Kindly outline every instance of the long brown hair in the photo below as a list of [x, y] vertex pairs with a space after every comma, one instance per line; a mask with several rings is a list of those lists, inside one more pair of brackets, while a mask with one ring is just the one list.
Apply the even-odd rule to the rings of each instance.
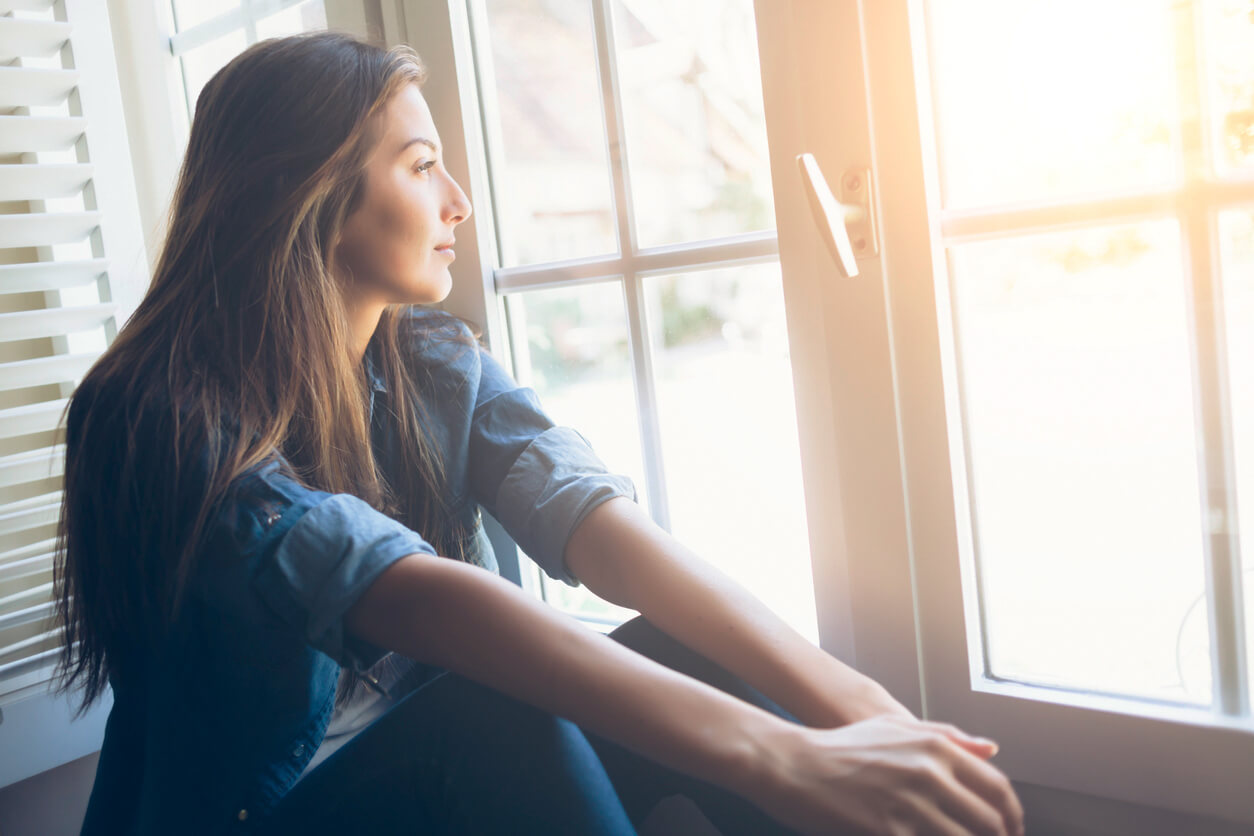
[[[365, 161], [377, 141], [376, 115], [405, 84], [423, 84], [427, 73], [417, 54], [403, 46], [386, 51], [345, 35], [321, 33], [261, 42], [244, 51], [214, 76], [200, 94], [172, 207], [167, 237], [147, 295], [117, 338], [82, 381], [68, 406], [65, 486], [55, 578], [58, 615], [64, 628], [60, 692], [82, 679], [81, 713], [97, 699], [112, 674], [143, 670], [147, 650], [157, 645], [175, 620], [208, 527], [235, 479], [279, 453], [303, 483], [325, 491], [353, 493], [418, 530], [443, 555], [464, 560], [469, 523], [451, 513], [440, 455], [424, 434], [421, 402], [402, 351], [411, 341], [401, 309], [386, 310], [372, 343], [398, 416], [406, 484], [386, 485], [371, 451], [367, 381], [351, 353], [347, 321], [331, 258], [340, 230], [363, 196]], [[358, 679], [341, 679], [340, 700], [347, 699]]]

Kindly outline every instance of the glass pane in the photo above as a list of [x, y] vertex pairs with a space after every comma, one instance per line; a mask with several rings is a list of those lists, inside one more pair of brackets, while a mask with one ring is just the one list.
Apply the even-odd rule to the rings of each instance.
[[240, 0], [173, 0], [173, 7], [176, 27], [179, 32], [185, 31], [199, 24], [240, 7]]
[[487, 140], [492, 154], [493, 191], [504, 267], [617, 252], [616, 221], [612, 203], [608, 159], [590, 6], [586, 0], [555, 2], [539, 0], [482, 0], [487, 12], [487, 26], [476, 27], [481, 39], [480, 52], [491, 64], [485, 108]]
[[953, 207], [1042, 199], [1119, 189], [1149, 187], [1175, 179], [1177, 168], [1173, 152], [1175, 116], [1174, 38], [1169, 0], [947, 0], [929, 3], [931, 61], [945, 205]]
[[952, 277], [977, 552], [991, 674], [1009, 679], [1187, 703], [1209, 703], [1210, 679], [1188, 317], [1178, 226], [1170, 220], [958, 246], [952, 250]]
[[1250, 670], [1254, 670], [1254, 330], [1250, 326], [1254, 321], [1254, 209], [1221, 213], [1220, 218], [1222, 289], [1224, 304], [1230, 391], [1238, 505], [1238, 531], [1242, 542], [1246, 638]]
[[672, 532], [677, 538], [753, 592], [800, 633], [818, 642], [792, 379], [779, 266], [773, 263], [645, 280]]
[[242, 30], [237, 30], [189, 51], [182, 56], [182, 62], [189, 114], [193, 115], [196, 102], [203, 86], [227, 63], [247, 47], [246, 35]]
[[318, 30], [323, 30], [327, 27], [323, 0], [309, 0], [257, 21], [256, 28], [258, 40], [289, 35]]
[[1218, 146], [1216, 155], [1220, 168], [1254, 167], [1254, 3], [1249, 0], [1206, 0], [1205, 7], [1213, 135]]
[[751, 0], [705, 0], [676, 3], [671, 0], [615, 0], [614, 25], [638, 243], [644, 248], [774, 228], [774, 213], [753, 6]]
[[[582, 434], [612, 471], [630, 476], [635, 483], [640, 504], [647, 505], [623, 291], [619, 281], [522, 293], [508, 297], [518, 382], [533, 387], [550, 417], [559, 425], [572, 427]], [[545, 597], [560, 607], [579, 615], [622, 620], [631, 614], [596, 597], [582, 587], [574, 589], [544, 577]]]

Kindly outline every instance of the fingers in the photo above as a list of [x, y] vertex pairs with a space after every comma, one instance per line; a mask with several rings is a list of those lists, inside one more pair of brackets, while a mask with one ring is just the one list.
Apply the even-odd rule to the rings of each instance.
[[963, 828], [963, 832], [985, 836], [1017, 836], [1020, 832], [1018, 824], [1008, 820], [986, 800], [957, 781], [946, 781], [945, 792], [940, 797], [940, 807], [946, 815]]
[[[992, 815], [1000, 819], [999, 829], [991, 831], [975, 827], [978, 822], [967, 823], [976, 833], [988, 832], [1018, 834], [1023, 832], [1024, 811], [1008, 779], [1000, 770], [985, 762], [998, 749], [993, 741], [969, 735], [951, 724], [921, 721], [917, 725], [940, 736], [930, 748], [932, 753], [948, 764], [961, 792], [958, 797], [967, 798], [967, 803], [954, 807], [955, 811], [966, 811], [965, 815]], [[970, 803], [972, 799], [979, 802], [974, 808]]]
[[919, 725], [937, 732], [949, 738], [969, 751], [985, 759], [995, 756], [999, 749], [998, 744], [993, 740], [983, 737], [972, 735], [951, 724], [931, 721], [917, 721]]
[[982, 799], [1001, 815], [1008, 833], [1018, 834], [1023, 832], [1024, 812], [1019, 800], [1006, 776], [994, 767], [979, 759], [962, 753], [957, 753], [951, 764], [954, 776], [961, 784]]
[[1008, 836], [998, 814], [979, 798], [957, 784], [953, 779], [938, 772], [928, 781], [931, 785], [910, 793], [901, 811], [907, 818], [895, 820], [894, 825], [901, 825], [903, 833], [922, 834], [929, 836]]

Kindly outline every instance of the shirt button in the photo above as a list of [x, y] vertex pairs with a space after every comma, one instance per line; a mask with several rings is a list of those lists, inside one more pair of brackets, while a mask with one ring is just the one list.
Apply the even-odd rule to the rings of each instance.
[[298, 744], [293, 751], [293, 756], [299, 758], [304, 754], [305, 750], [305, 744]]
[[241, 809], [238, 814], [239, 821], [245, 821], [248, 816], [248, 811], [245, 809]]

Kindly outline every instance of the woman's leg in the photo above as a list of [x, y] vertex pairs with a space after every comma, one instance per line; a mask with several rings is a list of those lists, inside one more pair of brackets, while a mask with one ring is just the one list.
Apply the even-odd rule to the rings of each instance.
[[455, 675], [445, 673], [411, 693], [306, 776], [282, 799], [263, 831], [275, 833], [464, 834], [631, 834], [635, 832], [598, 758], [579, 727]]
[[[633, 822], [639, 826], [658, 802], [671, 795], [687, 796], [725, 836], [761, 836], [794, 832], [776, 823], [749, 802], [726, 790], [661, 766], [618, 745], [589, 733], [588, 737], [600, 758]], [[618, 627], [609, 635], [624, 645], [670, 668], [707, 683], [743, 700], [794, 722], [795, 718], [735, 675], [667, 635], [640, 616]]]

